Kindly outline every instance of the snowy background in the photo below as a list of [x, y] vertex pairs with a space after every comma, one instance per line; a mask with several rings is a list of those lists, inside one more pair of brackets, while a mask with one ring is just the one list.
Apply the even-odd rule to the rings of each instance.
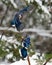
[[[0, 0], [0, 65], [28, 65], [27, 57], [24, 59], [26, 60], [22, 60], [20, 52], [22, 36], [25, 36], [23, 35], [28, 34], [30, 36], [31, 40], [31, 44], [28, 50], [28, 52], [30, 60], [31, 65], [43, 65], [46, 61], [47, 57], [49, 59], [50, 56], [52, 59], [52, 0], [8, 0], [10, 1], [6, 0]], [[16, 30], [16, 28], [11, 26], [11, 22], [13, 19], [15, 15], [15, 13], [27, 6], [28, 5], [29, 5], [31, 6], [31, 10], [30, 10], [23, 15], [23, 19], [21, 21], [24, 23], [25, 27], [21, 32], [20, 30], [20, 32]], [[51, 58], [49, 63], [49, 60], [46, 65], [52, 65], [52, 60]], [[46, 55], [47, 54], [49, 55]]]

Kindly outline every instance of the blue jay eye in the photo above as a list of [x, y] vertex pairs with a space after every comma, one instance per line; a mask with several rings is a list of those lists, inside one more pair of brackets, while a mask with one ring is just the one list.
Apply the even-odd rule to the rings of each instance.
[[27, 55], [27, 48], [26, 50], [23, 46], [23, 48], [21, 48], [21, 53], [23, 58], [25, 58]]

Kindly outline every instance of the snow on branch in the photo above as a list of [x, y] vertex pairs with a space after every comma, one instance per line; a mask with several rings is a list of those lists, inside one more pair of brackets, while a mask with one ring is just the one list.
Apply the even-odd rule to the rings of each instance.
[[[4, 35], [3, 35], [1, 40], [4, 41], [5, 41], [11, 44], [11, 43], [20, 45], [20, 42], [16, 40], [18, 39], [16, 39], [15, 40], [13, 36], [8, 37]], [[1, 39], [1, 34], [0, 37]]]
[[48, 10], [45, 6], [43, 6], [41, 1], [39, 0], [35, 0], [39, 5], [40, 7], [41, 5], [41, 8], [43, 11], [49, 15], [50, 15], [49, 11]]
[[15, 0], [11, 0], [9, 1], [13, 4], [14, 8], [17, 8], [17, 6], [15, 2], [13, 1]]
[[[42, 5], [42, 1], [40, 0], [35, 0], [39, 6], [40, 6], [42, 10], [50, 16], [51, 16], [46, 6]], [[27, 3], [34, 2], [34, 0], [33, 0], [25, 0], [29, 2]]]
[[29, 32], [36, 33], [41, 36], [46, 37], [51, 37], [52, 39], [52, 34], [50, 34], [52, 31], [52, 30], [45, 30], [34, 28], [24, 29], [21, 31], [20, 32], [15, 29], [17, 28], [14, 28], [10, 27], [12, 28], [6, 27], [0, 27], [0, 31], [4, 31], [5, 33], [5, 31], [17, 33]]

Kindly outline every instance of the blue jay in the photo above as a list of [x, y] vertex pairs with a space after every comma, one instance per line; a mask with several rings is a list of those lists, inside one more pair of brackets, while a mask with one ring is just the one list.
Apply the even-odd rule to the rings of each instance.
[[30, 44], [30, 37], [28, 36], [24, 39], [23, 43], [24, 47], [28, 48]]
[[18, 12], [16, 14], [14, 18], [11, 23], [12, 25], [16, 25], [15, 26], [18, 31], [23, 30], [25, 26], [24, 25], [20, 20], [22, 17], [24, 13], [24, 12], [28, 11], [29, 6], [27, 7], [26, 7]]
[[23, 58], [27, 57], [27, 50], [24, 46], [22, 49], [21, 47], [21, 53]]
[[11, 25], [15, 25], [15, 26], [18, 31], [22, 30], [24, 28], [24, 24], [20, 21], [19, 16], [17, 13], [11, 23]]

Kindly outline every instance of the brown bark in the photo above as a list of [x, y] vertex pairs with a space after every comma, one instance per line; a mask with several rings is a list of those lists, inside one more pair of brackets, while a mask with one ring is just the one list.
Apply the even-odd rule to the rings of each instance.
[[31, 65], [30, 62], [29, 56], [27, 57], [28, 65]]
[[49, 62], [51, 58], [48, 58], [44, 64], [42, 65], [45, 65]]

